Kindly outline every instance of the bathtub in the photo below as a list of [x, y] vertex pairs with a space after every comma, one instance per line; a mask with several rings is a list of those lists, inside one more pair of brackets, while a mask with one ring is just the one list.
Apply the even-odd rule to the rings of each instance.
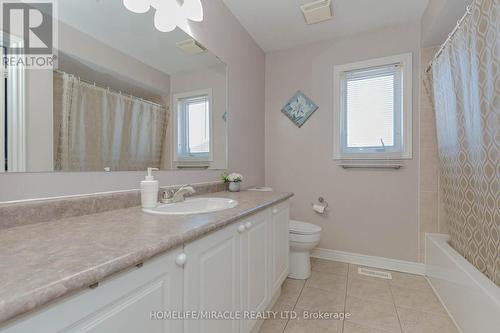
[[500, 288], [479, 271], [448, 244], [448, 235], [438, 234], [427, 234], [425, 243], [426, 249], [426, 274], [432, 287], [451, 316], [463, 333], [500, 333]]

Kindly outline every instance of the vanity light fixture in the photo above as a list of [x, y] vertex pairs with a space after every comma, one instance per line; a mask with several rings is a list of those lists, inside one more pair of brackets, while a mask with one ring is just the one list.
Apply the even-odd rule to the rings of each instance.
[[151, 6], [151, 1], [147, 0], [123, 0], [123, 3], [126, 8], [130, 11], [134, 12], [135, 13], [144, 13], [148, 12]]
[[331, 5], [331, 0], [317, 0], [300, 6], [301, 10], [302, 11], [307, 24], [309, 25], [321, 22], [332, 18], [333, 16]]
[[129, 11], [140, 14], [147, 13], [152, 7], [155, 9], [154, 22], [156, 29], [162, 32], [170, 32], [187, 20], [199, 22], [203, 21], [203, 8], [200, 0], [123, 0], [123, 4]]

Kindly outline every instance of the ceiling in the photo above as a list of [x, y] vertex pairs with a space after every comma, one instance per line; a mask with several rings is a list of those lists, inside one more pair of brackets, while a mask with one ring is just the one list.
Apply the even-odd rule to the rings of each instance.
[[310, 26], [306, 24], [299, 6], [313, 0], [223, 0], [226, 5], [265, 52], [273, 51], [325, 40], [347, 36], [358, 33], [406, 22], [419, 21], [430, 0], [332, 0], [332, 6], [334, 13], [334, 19]]
[[458, 20], [463, 16], [466, 11], [467, 5], [472, 1], [468, 0], [432, 0], [429, 4], [424, 14], [422, 21], [422, 44], [424, 47], [435, 46], [442, 44], [456, 25]]
[[65, 0], [59, 2], [58, 15], [59, 20], [72, 27], [124, 53], [133, 57], [150, 66], [168, 74], [204, 68], [221, 63], [211, 52], [195, 55], [187, 55], [176, 46], [176, 42], [185, 40], [191, 37], [179, 28], [167, 33], [160, 32], [154, 28], [153, 20], [154, 12], [152, 8], [147, 14], [136, 14], [129, 11], [124, 7], [121, 0]]

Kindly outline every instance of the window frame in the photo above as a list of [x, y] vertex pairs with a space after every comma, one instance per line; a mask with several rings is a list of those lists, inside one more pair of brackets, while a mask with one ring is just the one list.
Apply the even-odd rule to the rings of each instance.
[[[213, 104], [212, 89], [204, 89], [174, 94], [172, 100], [172, 105], [174, 105], [173, 120], [172, 118], [173, 129], [172, 133], [174, 145], [173, 153], [174, 155], [173, 161], [182, 165], [183, 161], [189, 164], [191, 162], [213, 162], [213, 139], [214, 135], [213, 130]], [[183, 144], [187, 141], [180, 142], [179, 137], [180, 120], [184, 117], [180, 115], [180, 106], [186, 99], [194, 99], [204, 97], [202, 96], [207, 96], [209, 107], [209, 150], [209, 154], [193, 154], [189, 156], [183, 154], [179, 154], [179, 145]]]
[[[2, 147], [0, 157], [2, 160], [2, 165], [0, 168], [4, 172], [26, 172], [26, 79], [25, 66], [19, 63], [16, 67], [8, 66], [2, 70], [7, 73], [7, 78], [4, 82], [4, 96], [1, 125]], [[10, 41], [10, 46], [22, 47], [24, 42], [22, 38], [0, 30], [0, 45], [3, 49], [8, 46], [3, 44], [8, 40]]]
[[[412, 85], [413, 81], [412, 74], [412, 53], [403, 54], [347, 64], [334, 66], [334, 145], [333, 160], [389, 160], [412, 159]], [[346, 75], [355, 76], [356, 72], [363, 73], [371, 70], [383, 73], [385, 69], [387, 73], [390, 66], [396, 66], [401, 69], [400, 74], [400, 80], [395, 76], [395, 89], [400, 85], [402, 94], [398, 94], [395, 90], [394, 146], [383, 149], [379, 147], [353, 148], [347, 147], [347, 99], [346, 93], [348, 80]], [[401, 107], [401, 112], [396, 112], [398, 105]], [[397, 132], [399, 128], [400, 133]]]
[[7, 81], [5, 77], [7, 70], [8, 69], [4, 67], [3, 62], [4, 56], [6, 55], [5, 48], [0, 42], [0, 55], [2, 60], [2, 64], [0, 64], [0, 173], [6, 172], [7, 166], [7, 153], [6, 144], [8, 141], [6, 137], [6, 115], [5, 113], [6, 109], [6, 91]]

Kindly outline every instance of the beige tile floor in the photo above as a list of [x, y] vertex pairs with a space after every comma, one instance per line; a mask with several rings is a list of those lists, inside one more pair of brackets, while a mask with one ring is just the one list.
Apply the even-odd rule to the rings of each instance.
[[[391, 272], [393, 280], [386, 280], [359, 275], [357, 266], [317, 259], [312, 259], [312, 276], [306, 281], [287, 279], [282, 288], [282, 293], [272, 310], [280, 313], [284, 311], [294, 311], [298, 313], [298, 319], [269, 319], [264, 322], [259, 332], [264, 333], [447, 333], [459, 333], [424, 277], [395, 272]], [[345, 312], [352, 314], [348, 320], [317, 320], [301, 319], [303, 311]]]

